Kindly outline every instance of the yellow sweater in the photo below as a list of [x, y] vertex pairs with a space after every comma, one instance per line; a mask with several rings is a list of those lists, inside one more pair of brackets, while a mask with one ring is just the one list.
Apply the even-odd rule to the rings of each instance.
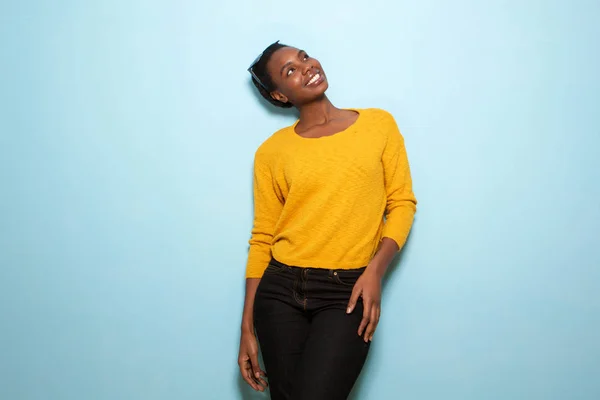
[[304, 138], [295, 133], [294, 129], [298, 122], [275, 133], [260, 146], [255, 155], [254, 168], [254, 220], [246, 271], [246, 278], [260, 278], [272, 257], [285, 264], [302, 267], [352, 269], [367, 265], [374, 255], [383, 236], [393, 239], [400, 248], [404, 245], [414, 218], [416, 204], [404, 142], [392, 115], [381, 109], [355, 109], [360, 114], [355, 123], [345, 130], [330, 136], [318, 138]]

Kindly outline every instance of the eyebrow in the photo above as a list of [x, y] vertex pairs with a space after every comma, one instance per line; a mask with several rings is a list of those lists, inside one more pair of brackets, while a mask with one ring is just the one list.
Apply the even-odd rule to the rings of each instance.
[[[287, 61], [282, 67], [280, 71], [280, 74], [283, 74], [284, 71], [289, 65], [293, 63], [293, 61]], [[298, 59], [299, 58], [301, 54], [305, 52], [304, 50], [299, 50], [297, 54]]]

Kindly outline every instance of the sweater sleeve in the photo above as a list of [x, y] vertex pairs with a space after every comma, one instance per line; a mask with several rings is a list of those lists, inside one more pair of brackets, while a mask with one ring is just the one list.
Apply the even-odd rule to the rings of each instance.
[[412, 189], [412, 183], [409, 165], [403, 138], [394, 119], [391, 114], [386, 113], [384, 128], [387, 139], [382, 158], [387, 199], [386, 206], [386, 220], [382, 236], [393, 239], [401, 249], [405, 243], [413, 222], [417, 202]]
[[283, 207], [283, 203], [277, 195], [276, 186], [270, 167], [264, 155], [259, 152], [255, 154], [254, 167], [253, 189], [254, 203], [254, 217], [253, 226], [251, 234], [249, 253], [246, 268], [246, 278], [261, 278], [271, 259], [271, 248], [274, 230], [280, 215]]

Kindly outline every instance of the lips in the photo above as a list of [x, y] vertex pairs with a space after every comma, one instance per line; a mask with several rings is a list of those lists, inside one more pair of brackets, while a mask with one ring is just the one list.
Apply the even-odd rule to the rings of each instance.
[[319, 71], [317, 71], [314, 75], [310, 76], [308, 80], [305, 84], [305, 86], [309, 87], [310, 86], [315, 86], [321, 83], [324, 79], [324, 78], [323, 74]]

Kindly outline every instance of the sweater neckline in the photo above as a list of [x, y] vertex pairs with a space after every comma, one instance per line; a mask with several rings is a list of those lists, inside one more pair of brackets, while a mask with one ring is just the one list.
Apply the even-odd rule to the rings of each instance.
[[363, 114], [362, 110], [354, 108], [344, 108], [344, 110], [354, 111], [354, 112], [358, 113], [357, 119], [350, 125], [346, 128], [333, 134], [314, 138], [304, 137], [296, 133], [295, 129], [298, 123], [299, 123], [299, 119], [290, 127], [289, 132], [294, 136], [301, 140], [309, 141], [326, 140], [339, 136], [355, 128], [359, 123], [362, 120]]

